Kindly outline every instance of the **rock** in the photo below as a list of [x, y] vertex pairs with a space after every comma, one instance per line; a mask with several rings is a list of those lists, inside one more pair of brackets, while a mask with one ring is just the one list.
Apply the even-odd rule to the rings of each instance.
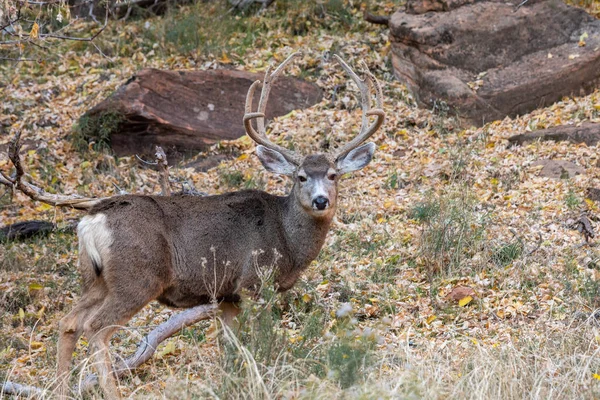
[[578, 144], [580, 143], [584, 143], [589, 146], [595, 146], [600, 140], [600, 123], [585, 123], [580, 126], [559, 126], [512, 136], [507, 140], [513, 145], [522, 145], [522, 144], [538, 140], [543, 141], [567, 141]]
[[477, 295], [474, 289], [470, 287], [466, 286], [456, 286], [445, 296], [446, 300], [452, 300], [456, 302], [457, 302], [463, 299], [468, 296], [474, 297], [478, 296]]
[[587, 198], [594, 201], [598, 203], [600, 203], [600, 188], [593, 188], [591, 187], [587, 189], [586, 194], [586, 198]]
[[[171, 157], [174, 151], [185, 152], [203, 149], [219, 140], [233, 140], [245, 135], [242, 121], [247, 90], [254, 81], [264, 79], [264, 74], [230, 70], [188, 71], [167, 71], [155, 69], [144, 69], [129, 80], [112, 95], [83, 115], [79, 124], [88, 127], [85, 137], [99, 136], [110, 130], [110, 145], [117, 155], [152, 154], [155, 145], [160, 145]], [[280, 77], [272, 87], [266, 113], [268, 119], [286, 114], [293, 110], [310, 107], [321, 100], [322, 92], [316, 85], [291, 77]], [[255, 95], [254, 106], [258, 104], [260, 89]]]
[[460, 7], [466, 4], [471, 4], [476, 2], [478, 0], [408, 0], [406, 3], [406, 12], [412, 14], [423, 14], [427, 12], [434, 11], [447, 11], [455, 9]]
[[[407, 85], [422, 106], [431, 107], [435, 101], [444, 100], [458, 116], [476, 125], [510, 116], [515, 116], [552, 103], [565, 96], [591, 93], [600, 84], [600, 22], [580, 9], [568, 6], [559, 0], [530, 0], [521, 7], [516, 7], [523, 0], [494, 0], [480, 1], [458, 0], [416, 0], [408, 3], [408, 10], [395, 12], [390, 19], [390, 38], [392, 42], [393, 64], [396, 77]], [[428, 10], [450, 10], [437, 12], [424, 12]]]
[[540, 171], [540, 176], [545, 177], [557, 179], [566, 179], [574, 177], [576, 175], [582, 174], [586, 171], [583, 168], [571, 162], [562, 160], [539, 160], [534, 162], [531, 166], [544, 166]]
[[224, 154], [214, 154], [216, 155], [211, 155], [200, 158], [192, 162], [187, 163], [182, 167], [187, 168], [193, 168], [197, 172], [205, 172], [212, 168], [216, 167], [222, 162], [234, 157]]

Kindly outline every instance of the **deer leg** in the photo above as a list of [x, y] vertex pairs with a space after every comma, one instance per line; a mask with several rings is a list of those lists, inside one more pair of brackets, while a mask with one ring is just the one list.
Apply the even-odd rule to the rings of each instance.
[[60, 399], [65, 399], [67, 395], [72, 356], [74, 350], [77, 342], [83, 331], [83, 323], [88, 315], [98, 308], [102, 303], [106, 291], [98, 285], [93, 287], [86, 293], [82, 297], [71, 312], [61, 319], [59, 326], [59, 335], [57, 355], [57, 378], [58, 384], [57, 391]]
[[106, 399], [121, 399], [117, 384], [116, 378], [110, 358], [109, 342], [114, 333], [130, 320], [133, 316], [152, 300], [158, 296], [160, 292], [159, 285], [155, 282], [147, 282], [148, 286], [140, 290], [134, 286], [129, 287], [125, 290], [109, 293], [99, 309], [84, 322], [83, 330], [90, 343], [90, 347], [95, 361], [94, 365], [97, 372], [99, 383]]
[[219, 309], [221, 313], [221, 318], [224, 324], [230, 329], [234, 331], [237, 330], [239, 324], [235, 317], [240, 313], [241, 309], [239, 303], [227, 302], [221, 302], [219, 305]]
[[110, 358], [109, 343], [111, 336], [120, 328], [116, 326], [109, 326], [103, 328], [96, 332], [90, 335], [90, 348], [93, 352], [94, 363], [93, 364], [98, 374], [100, 387], [102, 388], [105, 399], [120, 399], [121, 397], [119, 390], [117, 386], [117, 382], [112, 370], [112, 363]]

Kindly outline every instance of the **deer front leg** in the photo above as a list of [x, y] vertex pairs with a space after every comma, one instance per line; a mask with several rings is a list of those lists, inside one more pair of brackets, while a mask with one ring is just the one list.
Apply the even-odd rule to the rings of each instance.
[[239, 303], [227, 302], [222, 302], [219, 304], [220, 316], [223, 322], [227, 327], [233, 331], [237, 330], [239, 324], [235, 317], [240, 313], [241, 309]]

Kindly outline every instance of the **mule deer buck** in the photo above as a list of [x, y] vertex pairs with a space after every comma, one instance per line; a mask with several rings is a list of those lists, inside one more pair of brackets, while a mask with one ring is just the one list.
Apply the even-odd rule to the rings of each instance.
[[[281, 292], [290, 289], [303, 271], [317, 256], [324, 242], [337, 206], [337, 184], [342, 175], [365, 167], [371, 160], [375, 147], [373, 142], [362, 144], [380, 128], [384, 120], [382, 90], [374, 77], [367, 69], [364, 81], [339, 57], [334, 57], [361, 90], [362, 124], [358, 135], [333, 153], [302, 156], [269, 140], [265, 128], [265, 111], [271, 85], [297, 53], [284, 61], [272, 74], [267, 69], [257, 111], [252, 113], [253, 95], [261, 81], [254, 82], [248, 90], [243, 121], [247, 135], [257, 144], [256, 152], [264, 167], [271, 172], [291, 177], [294, 184], [288, 197], [280, 197], [258, 190], [247, 190], [206, 197], [127, 195], [98, 199], [80, 199], [70, 204], [90, 211], [78, 225], [79, 249], [79, 271], [83, 279], [81, 298], [69, 314], [60, 321], [57, 372], [60, 396], [66, 396], [72, 355], [78, 338], [85, 334], [94, 353], [99, 382], [106, 398], [120, 398], [109, 354], [109, 340], [116, 331], [153, 299], [172, 307], [187, 308], [218, 301], [226, 322], [235, 317], [236, 309], [233, 305], [240, 300], [238, 293], [245, 288], [251, 290], [261, 283], [257, 266], [275, 265], [275, 283]], [[35, 192], [29, 185], [21, 182], [20, 190]], [[375, 94], [375, 108], [371, 108], [373, 90]], [[376, 117], [372, 123], [369, 116]]]

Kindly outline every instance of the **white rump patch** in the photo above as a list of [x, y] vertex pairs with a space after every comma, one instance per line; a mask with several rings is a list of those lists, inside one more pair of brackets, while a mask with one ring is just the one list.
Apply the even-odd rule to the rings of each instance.
[[113, 241], [112, 235], [106, 224], [106, 214], [98, 214], [85, 216], [78, 225], [79, 249], [80, 254], [86, 253], [97, 266], [101, 267], [109, 255], [109, 248]]

